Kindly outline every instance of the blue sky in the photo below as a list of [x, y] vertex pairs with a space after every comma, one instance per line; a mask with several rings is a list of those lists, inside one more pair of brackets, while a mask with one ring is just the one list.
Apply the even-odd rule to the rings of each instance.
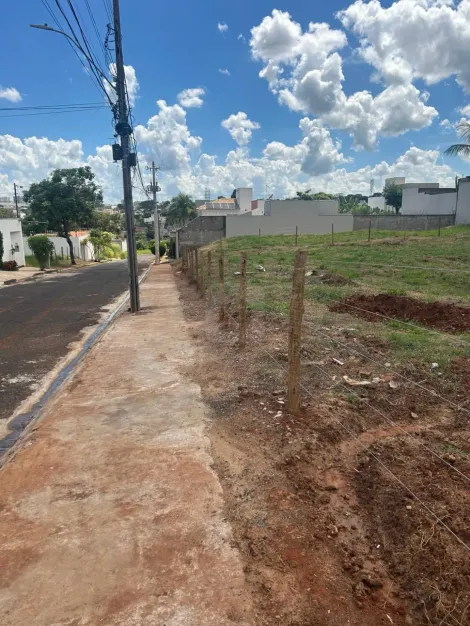
[[[241, 0], [236, 4], [220, 0], [159, 2], [144, 0], [138, 3], [121, 0], [125, 63], [133, 68], [139, 85], [133, 109], [142, 164], [154, 159], [163, 166], [162, 183], [166, 196], [182, 189], [199, 196], [206, 185], [215, 193], [228, 193], [234, 185], [253, 185], [258, 196], [268, 183], [279, 197], [305, 187], [335, 191], [365, 191], [373, 177], [380, 187], [384, 177], [395, 172], [416, 180], [431, 179], [448, 185], [455, 173], [468, 174], [468, 163], [441, 156], [446, 146], [456, 140], [455, 123], [465, 116], [460, 110], [469, 103], [470, 74], [464, 51], [470, 45], [469, 0], [448, 7], [435, 0], [416, 0], [309, 3], [299, 0], [277, 2]], [[14, 180], [26, 184], [46, 175], [53, 168], [86, 161], [93, 166], [109, 200], [119, 199], [118, 172], [105, 147], [111, 143], [113, 132], [109, 110], [80, 113], [37, 116], [0, 117], [0, 195], [6, 194]], [[9, 5], [8, 17], [0, 25], [2, 49], [13, 51], [0, 67], [0, 106], [31, 106], [103, 101], [101, 96], [62, 36], [29, 28], [30, 23], [53, 23], [41, 0], [25, 0]], [[201, 106], [179, 106], [178, 93], [195, 88], [203, 89]], [[107, 21], [104, 0], [89, 0], [103, 40]], [[92, 43], [99, 49], [83, 0], [73, 0]], [[259, 74], [266, 67], [277, 66], [270, 82]], [[16, 103], [9, 92], [1, 99], [2, 90], [11, 88], [20, 94]], [[323, 25], [308, 32], [310, 22]], [[56, 0], [48, 0], [58, 16]], [[165, 100], [166, 110], [155, 102]]]

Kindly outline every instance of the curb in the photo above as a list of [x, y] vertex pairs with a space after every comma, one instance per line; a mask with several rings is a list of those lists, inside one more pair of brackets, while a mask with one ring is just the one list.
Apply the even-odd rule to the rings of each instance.
[[22, 278], [17, 279], [15, 278], [9, 279], [0, 284], [0, 286], [9, 286], [15, 284], [21, 284], [25, 282], [31, 282], [36, 280], [45, 275], [49, 274], [53, 274], [60, 273], [68, 271], [73, 271], [76, 269], [80, 269], [91, 266], [97, 264], [94, 262], [88, 262], [84, 264], [79, 266], [72, 266], [64, 268], [48, 269], [41, 271], [40, 270], [29, 276]]
[[[129, 299], [129, 294], [126, 292], [117, 303], [115, 307], [93, 332], [90, 336], [85, 339], [77, 354], [69, 362], [65, 362], [59, 371], [45, 390], [29, 411], [15, 415], [7, 425], [9, 431], [0, 441], [0, 470], [16, 453], [21, 446], [23, 440], [41, 416], [42, 412], [49, 400], [56, 395], [88, 353], [122, 311]], [[153, 266], [152, 262], [139, 278], [139, 286], [145, 279]]]

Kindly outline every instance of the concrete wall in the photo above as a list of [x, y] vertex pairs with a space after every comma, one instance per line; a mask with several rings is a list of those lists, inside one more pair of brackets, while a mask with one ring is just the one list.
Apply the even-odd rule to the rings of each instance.
[[255, 216], [257, 216], [264, 215], [265, 211], [265, 201], [266, 200], [262, 199], [260, 200], [256, 200], [252, 201], [251, 210], [251, 214]]
[[456, 217], [452, 214], [446, 214], [444, 215], [399, 215], [395, 216], [391, 215], [380, 216], [354, 215], [353, 230], [365, 230], [369, 228], [369, 222], [373, 230], [390, 230], [394, 231], [417, 230], [431, 230], [438, 229], [440, 220], [441, 228], [453, 225]]
[[23, 240], [21, 221], [15, 218], [0, 218], [0, 230], [3, 236], [3, 245], [4, 251], [2, 261], [9, 261], [13, 260], [17, 262], [18, 266], [25, 266], [25, 254]]
[[352, 231], [353, 225], [353, 215], [338, 214], [338, 200], [317, 201], [277, 200], [268, 200], [265, 204], [265, 216], [255, 216], [251, 214], [236, 216], [226, 216], [226, 236], [230, 237], [242, 235], [257, 235], [261, 229], [261, 235], [282, 234], [295, 234], [297, 226], [299, 234], [323, 234], [331, 232], [332, 223], [336, 232]]
[[236, 188], [236, 200], [241, 212], [244, 213], [251, 211], [252, 195], [252, 188]]
[[443, 190], [439, 190], [435, 187], [419, 187], [405, 185], [403, 190], [402, 207], [400, 211], [402, 215], [442, 215], [455, 213], [456, 207], [457, 195], [456, 191]]
[[458, 194], [457, 206], [456, 215], [456, 225], [461, 225], [470, 224], [470, 178], [468, 179], [462, 179], [459, 181]]
[[368, 198], [368, 206], [372, 209], [376, 208], [383, 211], [386, 207], [385, 202], [385, 198], [382, 196], [372, 196]]
[[[94, 250], [92, 244], [84, 244], [83, 241], [87, 236], [82, 236], [80, 237], [71, 237], [75, 256], [79, 259], [87, 261], [94, 260]], [[69, 246], [65, 238], [53, 236], [48, 236], [49, 240], [54, 244], [55, 255], [66, 258], [70, 253]], [[31, 255], [33, 254], [28, 244], [26, 236], [24, 239], [24, 250], [26, 255]]]
[[219, 239], [225, 236], [225, 222], [227, 218], [220, 216], [212, 216], [206, 217], [199, 216], [178, 230], [178, 245], [180, 250], [186, 245], [198, 247]]

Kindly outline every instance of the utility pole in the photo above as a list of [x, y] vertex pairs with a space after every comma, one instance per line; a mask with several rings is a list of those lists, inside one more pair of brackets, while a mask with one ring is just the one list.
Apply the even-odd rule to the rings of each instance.
[[160, 221], [158, 211], [157, 197], [156, 193], [162, 190], [158, 185], [156, 179], [156, 171], [162, 168], [155, 166], [155, 161], [152, 161], [152, 166], [146, 168], [152, 172], [152, 184], [148, 187], [148, 191], [152, 192], [153, 196], [154, 210], [155, 238], [155, 250], [156, 264], [160, 264]]
[[135, 234], [133, 208], [131, 174], [129, 158], [129, 138], [132, 132], [129, 122], [129, 113], [128, 109], [122, 46], [122, 41], [119, 0], [113, 0], [114, 33], [115, 37], [116, 65], [116, 85], [118, 118], [115, 129], [121, 140], [124, 206], [126, 222], [128, 253], [130, 301], [130, 309], [132, 313], [140, 311], [140, 302]]
[[20, 219], [19, 207], [18, 205], [17, 186], [15, 182], [14, 184], [14, 195], [16, 210], [16, 214], [18, 219]]

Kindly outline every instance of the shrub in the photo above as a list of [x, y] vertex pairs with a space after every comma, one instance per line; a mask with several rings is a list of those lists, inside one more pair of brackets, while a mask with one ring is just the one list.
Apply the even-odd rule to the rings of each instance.
[[30, 248], [39, 264], [41, 270], [45, 269], [47, 265], [54, 250], [54, 245], [46, 235], [36, 235], [28, 237], [28, 243]]
[[1, 268], [6, 271], [14, 271], [18, 270], [18, 265], [16, 261], [13, 260], [9, 261], [3, 262]]
[[113, 258], [117, 259], [121, 258], [121, 249], [119, 245], [114, 243], [105, 248], [105, 254], [106, 258]]
[[121, 251], [120, 253], [120, 257], [122, 260], [127, 259], [127, 251]]
[[149, 241], [148, 241], [146, 236], [142, 234], [139, 234], [136, 238], [136, 246], [137, 250], [144, 250], [148, 249], [149, 245]]
[[[159, 250], [160, 254], [160, 258], [161, 257], [165, 255], [167, 251], [167, 247], [165, 241], [160, 241]], [[150, 245], [149, 248], [154, 256], [156, 251], [155, 245], [155, 242], [152, 240]]]

